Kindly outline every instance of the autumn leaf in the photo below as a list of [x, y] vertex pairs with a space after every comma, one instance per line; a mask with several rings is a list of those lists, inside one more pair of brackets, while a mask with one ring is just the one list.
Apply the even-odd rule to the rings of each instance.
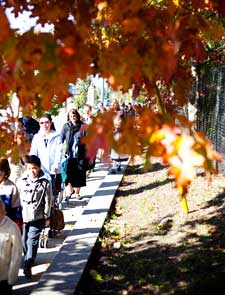
[[[120, 89], [124, 92], [134, 88], [133, 96], [137, 97], [143, 91], [146, 104], [145, 108], [137, 107], [138, 114], [135, 120], [129, 119], [124, 120], [119, 141], [115, 141], [113, 135], [113, 120], [115, 113], [111, 110], [105, 114], [96, 116], [92, 125], [88, 126], [86, 141], [89, 156], [94, 156], [98, 148], [104, 148], [108, 153], [112, 146], [120, 152], [126, 152], [132, 156], [144, 155], [148, 163], [152, 156], [160, 156], [167, 165], [182, 196], [187, 193], [189, 184], [195, 174], [196, 166], [215, 173], [212, 161], [220, 161], [221, 157], [213, 148], [210, 142], [200, 133], [194, 133], [188, 136], [181, 134], [181, 128], [191, 129], [191, 124], [183, 116], [179, 115], [179, 110], [187, 104], [192, 83], [191, 66], [193, 61], [203, 62], [205, 58], [205, 44], [212, 41], [219, 42], [224, 39], [224, 26], [223, 22], [224, 8], [224, 1], [200, 0], [183, 1], [179, 0], [157, 1], [123, 0], [57, 1], [2, 1], [0, 8], [0, 104], [3, 109], [10, 106], [9, 93], [16, 93], [24, 112], [31, 111], [35, 114], [40, 114], [54, 105], [55, 101], [52, 97], [57, 97], [57, 102], [64, 102], [68, 96], [67, 89], [68, 83], [87, 76], [100, 74], [114, 90]], [[15, 15], [26, 10], [33, 17], [37, 17], [37, 25], [51, 24], [53, 28], [52, 32], [42, 33], [31, 29], [23, 34], [19, 34], [10, 28], [5, 11], [10, 6]], [[15, 118], [9, 118], [10, 125], [0, 122], [0, 156], [8, 151], [10, 155], [23, 153], [21, 147], [26, 142], [15, 134], [11, 124]], [[33, 106], [30, 110], [31, 101]], [[179, 124], [179, 129], [175, 124]]]
[[10, 30], [9, 26], [9, 22], [6, 16], [2, 7], [0, 5], [0, 28], [1, 26], [0, 35], [0, 50], [1, 48], [2, 43], [1, 45], [1, 43], [11, 36], [13, 34], [12, 30]]
[[122, 24], [124, 33], [128, 34], [129, 33], [133, 33], [137, 31], [143, 31], [144, 27], [144, 25], [141, 20], [142, 19], [136, 18], [128, 18], [124, 20]]

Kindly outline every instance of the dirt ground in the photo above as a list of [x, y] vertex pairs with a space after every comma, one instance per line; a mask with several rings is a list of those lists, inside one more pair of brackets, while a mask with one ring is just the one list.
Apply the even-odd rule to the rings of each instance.
[[203, 173], [199, 173], [191, 185], [187, 200], [190, 214], [184, 214], [178, 193], [174, 186], [172, 178], [167, 176], [167, 169], [155, 159], [151, 171], [143, 171], [142, 161], [138, 158], [135, 163], [129, 165], [117, 194], [115, 203], [95, 250], [89, 266], [77, 294], [94, 295], [108, 294], [112, 295], [143, 294], [167, 294], [186, 295], [225, 294], [225, 220], [224, 216], [225, 208], [225, 178], [221, 175], [213, 176], [210, 184]]

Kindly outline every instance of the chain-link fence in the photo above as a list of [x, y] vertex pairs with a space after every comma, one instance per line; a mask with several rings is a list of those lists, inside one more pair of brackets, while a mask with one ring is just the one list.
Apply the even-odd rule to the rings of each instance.
[[[211, 65], [207, 64], [205, 65], [201, 65], [197, 70], [196, 83], [194, 87], [194, 94], [197, 110], [197, 129], [203, 131], [207, 137], [213, 144], [215, 149], [219, 152], [224, 156], [225, 154], [225, 65]], [[225, 172], [225, 159], [218, 166], [220, 172]]]

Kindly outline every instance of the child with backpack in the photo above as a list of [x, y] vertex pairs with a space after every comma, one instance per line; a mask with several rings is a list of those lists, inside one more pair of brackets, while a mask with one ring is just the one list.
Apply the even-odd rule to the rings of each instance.
[[22, 210], [23, 223], [22, 236], [23, 247], [24, 257], [24, 273], [27, 278], [29, 278], [32, 276], [31, 269], [34, 263], [37, 253], [39, 243], [39, 239], [42, 229], [49, 224], [50, 213], [52, 202], [52, 191], [51, 184], [46, 176], [41, 169], [41, 163], [39, 157], [33, 155], [29, 155], [26, 162], [27, 168], [23, 176], [18, 180], [17, 185], [20, 195]]

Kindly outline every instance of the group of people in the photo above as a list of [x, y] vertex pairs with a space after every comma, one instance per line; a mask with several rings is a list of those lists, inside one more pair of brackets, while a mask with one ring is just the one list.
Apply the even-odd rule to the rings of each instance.
[[14, 183], [10, 178], [10, 161], [6, 158], [0, 158], [0, 266], [0, 285], [4, 290], [4, 294], [10, 294], [13, 285], [17, 279], [22, 257], [22, 250], [24, 255], [23, 264], [24, 275], [28, 278], [32, 276], [32, 267], [34, 264], [37, 253], [41, 231], [44, 227], [49, 225], [49, 221], [52, 205], [54, 204], [55, 198], [61, 189], [62, 175], [62, 160], [65, 154], [67, 158], [66, 177], [65, 183], [71, 190], [66, 194], [70, 196], [74, 194], [76, 198], [80, 199], [80, 188], [86, 185], [86, 173], [85, 160], [87, 155], [85, 146], [82, 140], [86, 133], [85, 123], [82, 119], [77, 109], [74, 108], [69, 111], [67, 121], [63, 126], [60, 133], [56, 131], [50, 114], [45, 114], [40, 117], [38, 124], [39, 126], [33, 134], [29, 134], [30, 147], [29, 154], [23, 158], [24, 172], [16, 176]]
[[[40, 234], [44, 227], [49, 225], [49, 220], [51, 212], [51, 208], [61, 190], [62, 180], [62, 169], [66, 170], [66, 177], [65, 182], [66, 190], [66, 198], [70, 198], [73, 194], [77, 199], [81, 199], [80, 192], [81, 188], [86, 186], [86, 175], [87, 169], [86, 165], [87, 155], [86, 147], [82, 139], [86, 136], [87, 125], [93, 121], [92, 106], [85, 105], [83, 118], [75, 107], [69, 110], [67, 117], [67, 122], [64, 123], [60, 132], [56, 131], [51, 115], [47, 113], [41, 116], [38, 121], [28, 116], [19, 121], [30, 144], [30, 148], [28, 154], [20, 160], [19, 164], [22, 167], [12, 181], [10, 177], [10, 161], [6, 158], [0, 158], [0, 266], [0, 287], [4, 288], [6, 294], [10, 294], [13, 285], [16, 281], [22, 258], [22, 251], [24, 255], [23, 264], [24, 275], [29, 279], [32, 275], [32, 267], [34, 264], [38, 249]], [[117, 120], [115, 127], [115, 135], [119, 136], [119, 130], [123, 114], [120, 112], [116, 116]], [[105, 112], [106, 110], [102, 104], [99, 108], [99, 112]], [[128, 115], [134, 115], [133, 110], [131, 113], [129, 106], [126, 111]], [[62, 164], [66, 157], [66, 168]], [[116, 113], [118, 110], [118, 105], [114, 105]], [[117, 168], [119, 172], [120, 166]], [[112, 161], [117, 161], [112, 158]]]
[[31, 278], [31, 268], [36, 258], [40, 233], [49, 220], [52, 200], [52, 193], [51, 184], [47, 179], [44, 173], [41, 169], [41, 163], [39, 158], [34, 155], [28, 155], [26, 161], [26, 171], [16, 184], [9, 179], [10, 175], [10, 168], [8, 159], [4, 158], [0, 158], [0, 266], [0, 285], [4, 294], [11, 294], [12, 288], [17, 279], [22, 257], [22, 249], [24, 254], [24, 273], [27, 277]]

